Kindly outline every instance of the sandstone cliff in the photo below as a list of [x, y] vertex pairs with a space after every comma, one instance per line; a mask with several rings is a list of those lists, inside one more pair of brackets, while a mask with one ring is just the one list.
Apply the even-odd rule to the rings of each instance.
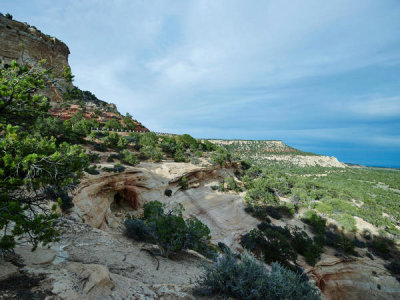
[[69, 66], [68, 61], [69, 49], [66, 44], [54, 37], [44, 34], [35, 27], [24, 23], [9, 19], [0, 14], [0, 60], [4, 60], [7, 64], [13, 60], [17, 60], [18, 62], [32, 65], [36, 65], [40, 60], [45, 59], [46, 63], [45, 68], [51, 68], [56, 78], [62, 78], [62, 73], [65, 67]]
[[[115, 105], [101, 100], [91, 93], [87, 91], [82, 91], [64, 78], [63, 74], [66, 68], [70, 68], [68, 58], [70, 51], [66, 44], [56, 38], [43, 33], [35, 27], [18, 21], [12, 20], [0, 14], [0, 60], [7, 64], [14, 60], [21, 64], [27, 64], [34, 67], [38, 67], [41, 60], [46, 60], [44, 67], [51, 70], [54, 77], [52, 81], [41, 94], [49, 98], [52, 108], [51, 112], [53, 116], [61, 118], [63, 120], [69, 119], [75, 112], [81, 108], [88, 112], [84, 117], [91, 118], [95, 111], [99, 111], [98, 115], [99, 121], [103, 122], [115, 118], [121, 121], [122, 117], [119, 113]], [[148, 131], [148, 129], [138, 121], [133, 120], [136, 125], [138, 131]], [[72, 108], [72, 104], [79, 104]]]

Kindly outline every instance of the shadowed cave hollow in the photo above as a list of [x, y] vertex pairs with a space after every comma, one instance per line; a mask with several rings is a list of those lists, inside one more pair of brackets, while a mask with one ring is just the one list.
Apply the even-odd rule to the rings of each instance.
[[113, 200], [110, 207], [112, 211], [117, 212], [122, 211], [126, 211], [137, 210], [141, 207], [140, 202], [135, 191], [131, 189], [126, 189], [125, 187], [125, 189], [118, 191], [114, 194]]

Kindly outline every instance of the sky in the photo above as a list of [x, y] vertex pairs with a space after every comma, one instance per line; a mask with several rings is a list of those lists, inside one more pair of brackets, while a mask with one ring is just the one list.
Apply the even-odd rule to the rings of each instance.
[[207, 1], [173, 0], [168, 1], [128, 0], [101, 1], [97, 0], [28, 0], [0, 0], [0, 12], [12, 14], [16, 20], [28, 23], [66, 43], [70, 50], [69, 62], [75, 76], [74, 83], [81, 89], [91, 91], [99, 98], [116, 104], [121, 113], [130, 113], [151, 130], [175, 133], [188, 133], [197, 138], [253, 139], [277, 139], [302, 150], [336, 157], [341, 161], [368, 165], [400, 167], [400, 1], [396, 0], [285, 0], [261, 1], [211, 0]]

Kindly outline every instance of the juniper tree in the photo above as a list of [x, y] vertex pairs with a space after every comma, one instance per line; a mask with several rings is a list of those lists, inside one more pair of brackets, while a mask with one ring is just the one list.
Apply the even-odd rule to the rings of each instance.
[[20, 66], [14, 61], [8, 66], [2, 64], [0, 68], [0, 251], [12, 249], [22, 237], [31, 243], [34, 250], [39, 243], [46, 244], [57, 239], [57, 232], [54, 226], [54, 220], [59, 216], [55, 213], [56, 205], [48, 206], [49, 198], [53, 197], [61, 201], [61, 195], [65, 195], [70, 188], [76, 185], [84, 168], [88, 166], [88, 159], [82, 148], [77, 145], [72, 146], [66, 143], [58, 143], [56, 137], [44, 137], [40, 135], [34, 135], [36, 120], [48, 115], [49, 104], [47, 99], [38, 93], [45, 85], [46, 77], [49, 73], [45, 70], [41, 71], [25, 66]]

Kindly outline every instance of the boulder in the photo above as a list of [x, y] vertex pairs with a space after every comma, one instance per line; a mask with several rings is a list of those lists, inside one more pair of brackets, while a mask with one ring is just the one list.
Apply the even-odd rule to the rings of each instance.
[[108, 297], [111, 293], [111, 291], [115, 286], [112, 280], [111, 280], [109, 271], [107, 267], [102, 265], [94, 264], [71, 263], [67, 265], [66, 269], [71, 272], [77, 275], [77, 277], [80, 282], [82, 289], [83, 294], [89, 299], [100, 299]]

